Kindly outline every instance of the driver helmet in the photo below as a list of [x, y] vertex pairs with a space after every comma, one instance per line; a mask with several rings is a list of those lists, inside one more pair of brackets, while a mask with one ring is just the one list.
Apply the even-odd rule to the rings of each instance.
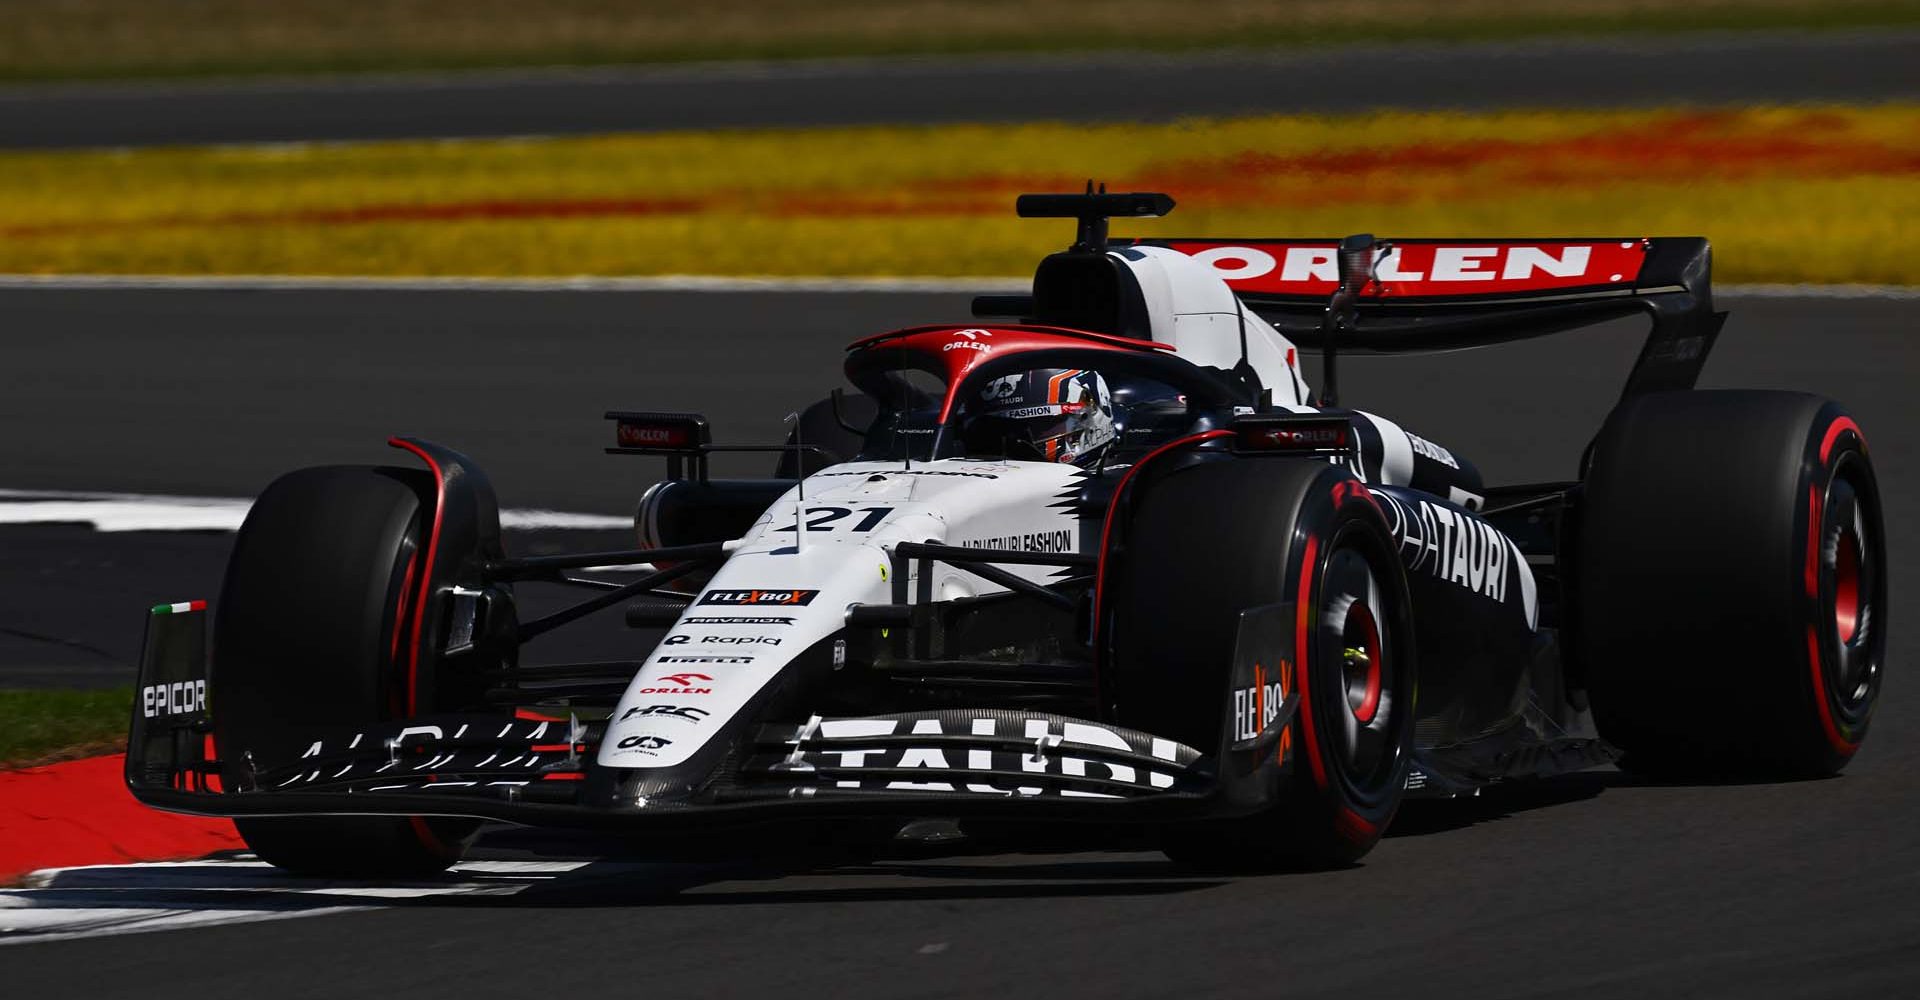
[[981, 390], [962, 431], [970, 450], [1004, 454], [1009, 458], [1088, 465], [1097, 461], [1117, 437], [1112, 400], [1106, 381], [1098, 372], [1078, 369], [1039, 369], [990, 379]]

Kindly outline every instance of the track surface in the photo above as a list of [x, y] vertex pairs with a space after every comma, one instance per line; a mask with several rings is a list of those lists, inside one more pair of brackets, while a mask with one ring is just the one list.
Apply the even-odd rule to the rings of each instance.
[[195, 84], [22, 87], [0, 90], [0, 148], [21, 148], [578, 133], [693, 128], [956, 122], [1167, 120], [1188, 116], [1289, 112], [1339, 113], [1378, 107], [1626, 106], [1821, 101], [1873, 101], [1920, 96], [1920, 31], [1868, 32], [1360, 48], [1268, 54], [1164, 56], [1128, 54], [1059, 58], [857, 60], [778, 64]]
[[[1602, 771], [1463, 803], [1412, 808], [1365, 865], [1343, 872], [1226, 880], [1185, 877], [1150, 853], [1004, 854], [813, 869], [602, 863], [504, 892], [395, 899], [384, 908], [160, 934], [55, 942], [0, 949], [9, 986], [20, 993], [149, 999], [266, 993], [286, 998], [380, 992], [422, 996], [528, 995], [553, 986], [676, 996], [832, 995], [839, 997], [1385, 995], [1512, 997], [1912, 995], [1920, 982], [1919, 813], [1920, 697], [1907, 679], [1915, 643], [1895, 625], [1891, 679], [1867, 750], [1837, 781], [1724, 787], [1649, 786]], [[23, 430], [0, 441], [0, 486], [251, 493], [275, 470], [312, 461], [386, 459], [377, 443], [393, 428], [438, 435], [483, 457], [510, 504], [618, 511], [646, 471], [598, 454], [606, 405], [703, 406], [727, 440], [774, 435], [781, 414], [831, 384], [837, 345], [880, 326], [965, 315], [962, 296], [399, 294], [6, 292], [0, 302], [14, 337], [0, 383], [0, 424]], [[1607, 328], [1487, 351], [1345, 365], [1347, 396], [1473, 457], [1494, 480], [1565, 475], [1633, 358], [1635, 340]], [[1905, 301], [1728, 300], [1735, 315], [1706, 371], [1707, 384], [1805, 388], [1849, 401], [1870, 435], [1888, 500], [1892, 573], [1913, 579], [1920, 420], [1909, 388], [1920, 374]], [[158, 905], [286, 912], [330, 901], [214, 871], [160, 878], [147, 870], [67, 879], [43, 898], [74, 906]], [[206, 578], [225, 536], [46, 537], [47, 550], [142, 561], [149, 580]], [[20, 599], [62, 569], [12, 562], [0, 580], [0, 607]], [[1898, 584], [1893, 618], [1910, 624], [1920, 609]], [[494, 838], [494, 857], [518, 857], [525, 836]]]

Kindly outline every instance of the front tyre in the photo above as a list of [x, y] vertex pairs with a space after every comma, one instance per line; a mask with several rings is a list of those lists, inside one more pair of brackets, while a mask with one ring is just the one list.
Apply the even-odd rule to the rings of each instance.
[[[298, 757], [303, 733], [406, 717], [409, 694], [404, 664], [405, 632], [426, 572], [424, 534], [435, 494], [432, 479], [414, 470], [381, 467], [335, 466], [298, 470], [275, 481], [258, 497], [237, 537], [213, 621], [214, 721], [228, 787], [244, 787], [249, 764], [263, 771]], [[473, 820], [416, 817], [242, 817], [234, 821], [245, 842], [265, 861], [297, 874], [333, 877], [400, 878], [434, 874], [455, 863], [478, 825]]]
[[1276, 752], [1285, 759], [1268, 809], [1239, 819], [1169, 826], [1162, 847], [1178, 862], [1215, 871], [1317, 868], [1351, 864], [1376, 844], [1400, 803], [1412, 752], [1415, 672], [1411, 611], [1406, 582], [1385, 521], [1363, 485], [1348, 474], [1324, 463], [1266, 458], [1198, 464], [1153, 481], [1136, 492], [1104, 622], [1111, 631], [1110, 658], [1121, 722], [1200, 747], [1224, 745], [1222, 728], [1238, 619], [1244, 609], [1293, 602], [1292, 647], [1278, 652], [1293, 668], [1284, 682], [1300, 706]]

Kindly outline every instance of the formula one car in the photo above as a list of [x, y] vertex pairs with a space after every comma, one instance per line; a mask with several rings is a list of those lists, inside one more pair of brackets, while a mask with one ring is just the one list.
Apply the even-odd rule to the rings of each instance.
[[[1020, 215], [1077, 219], [1077, 242], [1040, 263], [1029, 295], [978, 298], [973, 322], [886, 332], [851, 344], [844, 369], [857, 394], [834, 394], [800, 416], [770, 480], [715, 480], [705, 419], [683, 413], [611, 412], [618, 454], [666, 456], [669, 476], [639, 497], [634, 550], [516, 557], [504, 550], [488, 479], [459, 452], [412, 438], [391, 441], [425, 467], [313, 467], [282, 476], [260, 495], [238, 536], [219, 601], [153, 609], [126, 775], [140, 800], [163, 809], [231, 816], [260, 857], [297, 873], [411, 875], [450, 865], [482, 819], [696, 839], [725, 826], [798, 818], [1145, 825], [1176, 861], [1229, 870], [1350, 863], [1372, 848], [1406, 796], [1445, 796], [1615, 760], [1639, 772], [1788, 777], [1837, 772], [1865, 738], [1882, 679], [1888, 587], [1879, 496], [1862, 429], [1837, 403], [1804, 394], [1691, 388], [1726, 316], [1712, 310], [1706, 240], [1111, 240], [1107, 219], [1166, 215], [1171, 197], [1103, 192], [1021, 197]], [[1488, 485], [1463, 453], [1337, 401], [1339, 354], [1476, 347], [1636, 314], [1652, 326], [1618, 403], [1584, 454], [1579, 481]], [[655, 636], [617, 663], [533, 663], [540, 636], [591, 613], [616, 608]], [[516, 612], [514, 583], [537, 579], [592, 589], [577, 607], [529, 619]], [[1325, 355], [1318, 391], [1302, 375], [1299, 346]]]

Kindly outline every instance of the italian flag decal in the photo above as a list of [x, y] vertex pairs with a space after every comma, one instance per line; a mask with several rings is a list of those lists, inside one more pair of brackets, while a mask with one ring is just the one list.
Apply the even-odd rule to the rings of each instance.
[[150, 613], [154, 615], [162, 615], [204, 611], [208, 604], [203, 599], [189, 602], [166, 604], [157, 604], [150, 609]]

